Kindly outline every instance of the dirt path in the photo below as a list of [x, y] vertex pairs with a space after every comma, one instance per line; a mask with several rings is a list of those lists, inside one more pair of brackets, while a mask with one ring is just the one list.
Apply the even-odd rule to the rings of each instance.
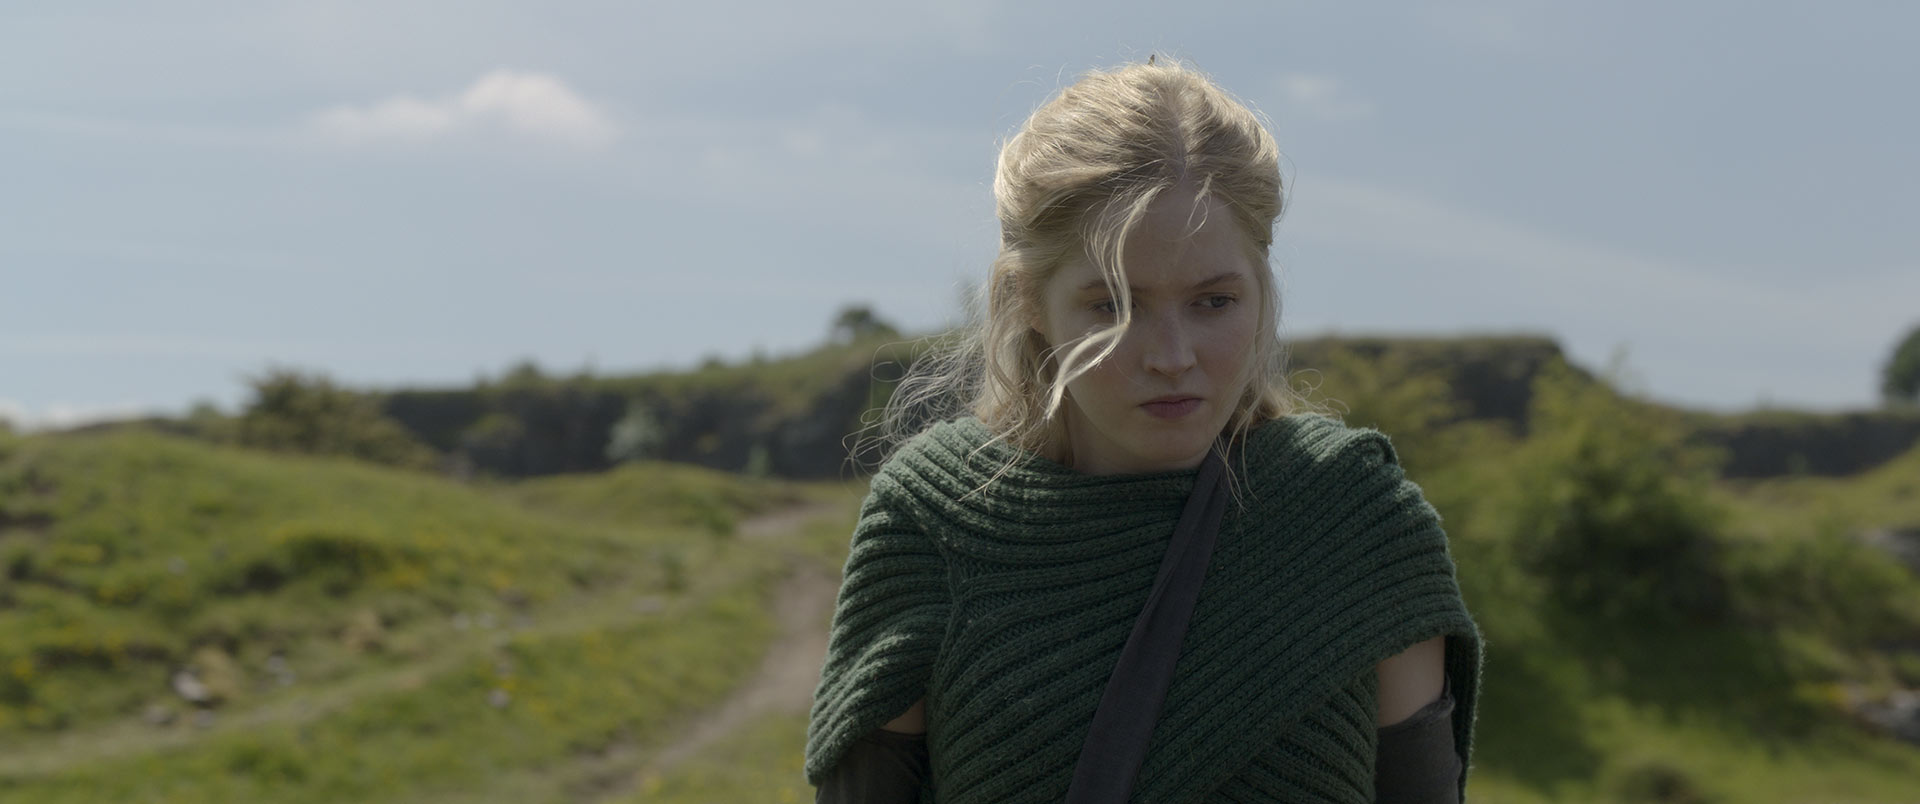
[[[829, 622], [840, 584], [839, 573], [814, 561], [796, 559], [775, 596], [776, 636], [755, 675], [720, 704], [689, 722], [675, 741], [648, 751], [632, 745], [614, 746], [576, 770], [573, 781], [567, 784], [570, 800], [598, 800], [623, 796], [650, 779], [661, 778], [682, 762], [766, 715], [808, 712], [827, 650]], [[812, 503], [744, 521], [737, 532], [744, 541], [763, 542], [775, 548], [784, 537], [795, 536], [812, 521], [842, 513], [843, 505]]]

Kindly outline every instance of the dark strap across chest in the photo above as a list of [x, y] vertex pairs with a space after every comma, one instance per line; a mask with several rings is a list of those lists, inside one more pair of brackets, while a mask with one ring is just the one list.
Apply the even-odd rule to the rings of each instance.
[[1094, 715], [1065, 800], [1066, 804], [1109, 804], [1128, 800], [1157, 723], [1215, 542], [1229, 494], [1225, 474], [1231, 450], [1223, 452], [1217, 444], [1202, 463], [1147, 600], [1125, 644]]

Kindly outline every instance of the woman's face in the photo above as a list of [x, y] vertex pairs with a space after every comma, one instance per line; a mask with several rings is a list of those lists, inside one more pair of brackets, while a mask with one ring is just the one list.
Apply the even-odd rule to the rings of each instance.
[[[1068, 384], [1065, 413], [1074, 469], [1091, 474], [1143, 473], [1197, 467], [1227, 423], [1244, 387], [1243, 371], [1254, 345], [1261, 295], [1254, 271], [1265, 270], [1248, 256], [1247, 244], [1226, 208], [1215, 200], [1196, 209], [1192, 191], [1178, 186], [1158, 196], [1126, 240], [1123, 264], [1134, 307], [1132, 323], [1112, 354], [1098, 366]], [[1116, 321], [1118, 301], [1109, 294], [1098, 268], [1083, 256], [1065, 263], [1043, 288], [1044, 321], [1034, 327], [1055, 346]]]

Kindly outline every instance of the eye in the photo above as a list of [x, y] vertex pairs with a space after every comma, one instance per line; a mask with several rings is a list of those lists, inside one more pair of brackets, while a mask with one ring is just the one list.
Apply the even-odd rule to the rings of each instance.
[[1236, 301], [1235, 297], [1228, 295], [1216, 295], [1207, 297], [1202, 303], [1210, 309], [1218, 310], [1226, 308]]
[[1115, 304], [1114, 300], [1103, 300], [1092, 305], [1090, 309], [1095, 312], [1106, 315], [1112, 315], [1116, 313]]

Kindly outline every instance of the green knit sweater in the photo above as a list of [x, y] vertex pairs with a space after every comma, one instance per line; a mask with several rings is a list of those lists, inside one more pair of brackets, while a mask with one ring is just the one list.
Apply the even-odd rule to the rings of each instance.
[[[903, 445], [876, 473], [854, 530], [809, 727], [803, 771], [816, 786], [860, 735], [879, 727], [925, 696], [931, 776], [921, 802], [1056, 802], [1062, 799], [1106, 683], [1153, 582], [1198, 469], [1108, 476], [1086, 475], [997, 441], [970, 416], [936, 425]], [[1377, 663], [1425, 639], [1445, 634], [1456, 752], [1468, 767], [1483, 653], [1482, 638], [1461, 597], [1440, 516], [1403, 472], [1387, 436], [1310, 413], [1264, 422], [1248, 436], [1245, 473], [1232, 478], [1245, 508], [1230, 501], [1132, 802], [1371, 802], [1376, 745]], [[973, 494], [1007, 458], [1030, 459]]]

